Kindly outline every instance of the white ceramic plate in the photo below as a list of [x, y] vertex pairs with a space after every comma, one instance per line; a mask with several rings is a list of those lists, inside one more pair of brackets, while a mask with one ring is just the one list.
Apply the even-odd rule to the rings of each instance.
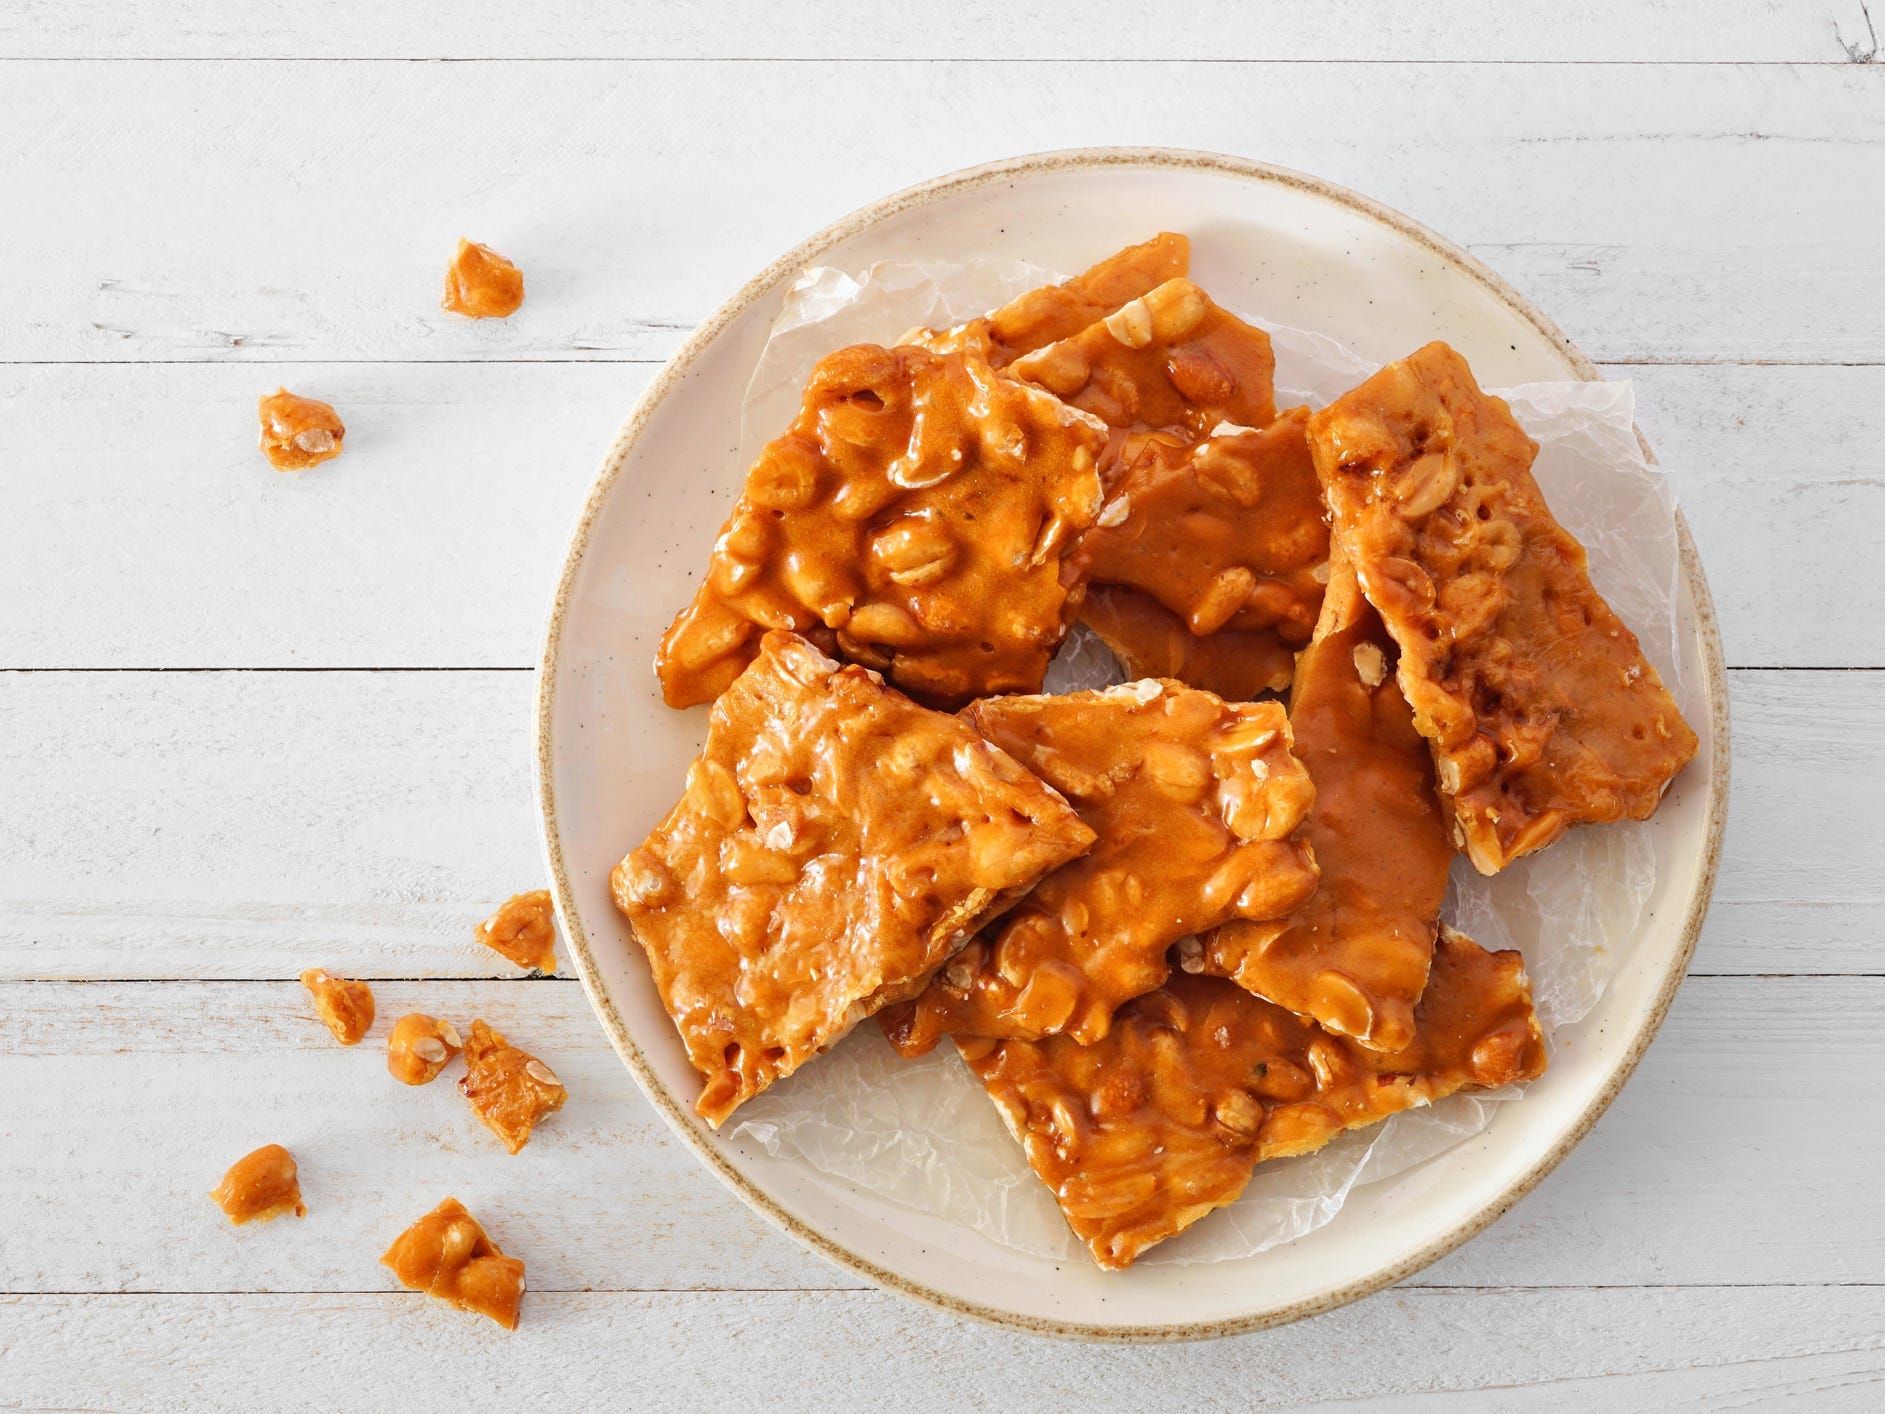
[[1479, 1231], [1539, 1181], [1585, 1133], [1635, 1067], [1683, 976], [1712, 887], [1727, 790], [1726, 697], [1716, 631], [1703, 575], [1683, 529], [1686, 574], [1678, 610], [1683, 673], [1706, 697], [1700, 753], [1651, 823], [1662, 868], [1644, 934], [1624, 955], [1595, 1011], [1560, 1039], [1548, 1074], [1484, 1133], [1399, 1180], [1356, 1191], [1334, 1221], [1299, 1240], [1242, 1261], [1142, 1267], [1122, 1274], [1026, 1256], [938, 1219], [887, 1204], [808, 1167], [713, 1134], [690, 1108], [699, 1083], [660, 1004], [638, 948], [608, 899], [608, 871], [669, 809], [704, 731], [705, 709], [676, 714], [662, 706], [650, 663], [659, 634], [688, 596], [745, 474], [733, 456], [743, 392], [786, 288], [801, 268], [818, 263], [858, 271], [875, 261], [1010, 256], [1068, 272], [1163, 228], [1192, 236], [1194, 276], [1222, 302], [1329, 334], [1372, 362], [1388, 362], [1437, 337], [1460, 348], [1486, 386], [1598, 376], [1592, 365], [1553, 325], [1476, 261], [1399, 214], [1314, 178], [1229, 157], [1187, 152], [1109, 149], [1030, 156], [952, 175], [882, 200], [816, 235], [757, 276], [694, 334], [656, 378], [609, 449], [576, 530], [556, 590], [539, 678], [537, 753], [545, 848], [565, 937], [599, 1017], [625, 1062], [675, 1130], [745, 1201], [813, 1249], [884, 1286], [961, 1314], [1038, 1332], [1106, 1339], [1186, 1339], [1248, 1330], [1313, 1314], [1403, 1278]]

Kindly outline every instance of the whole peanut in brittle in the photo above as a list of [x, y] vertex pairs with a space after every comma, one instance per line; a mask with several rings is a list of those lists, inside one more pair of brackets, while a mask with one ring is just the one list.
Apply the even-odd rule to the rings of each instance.
[[233, 1164], [210, 1195], [234, 1225], [242, 1225], [252, 1221], [267, 1221], [287, 1213], [304, 1218], [307, 1211], [300, 1194], [297, 1165], [289, 1151], [279, 1144], [268, 1144], [250, 1153]]
[[763, 451], [713, 549], [706, 579], [661, 640], [656, 664], [668, 705], [682, 707], [712, 700], [752, 661], [767, 629], [792, 630], [811, 637], [822, 649], [880, 671], [898, 687], [928, 704], [952, 707], [988, 693], [1038, 690], [1049, 660], [1078, 611], [1081, 582], [1073, 552], [1101, 506], [1096, 458], [1106, 439], [1102, 426], [1047, 394], [996, 372], [975, 352], [856, 346], [829, 355], [815, 369], [794, 426]]
[[1452, 930], [1443, 931], [1411, 1044], [1394, 1053], [1377, 1052], [1329, 1033], [1223, 979], [1176, 973], [1164, 987], [1123, 1006], [1108, 1037], [1084, 1047], [1065, 1034], [1038, 1041], [959, 1039], [958, 1047], [1023, 1146], [1030, 1168], [1050, 1187], [1071, 1228], [1104, 1269], [1123, 1269], [1143, 1252], [1240, 1196], [1258, 1162], [1313, 1151], [1341, 1133], [1468, 1088], [1490, 1088], [1534, 1078], [1546, 1068], [1544, 1051], [1521, 959], [1516, 952], [1490, 953]]
[[341, 455], [346, 429], [332, 404], [290, 393], [283, 387], [274, 392], [259, 399], [260, 448], [277, 471], [302, 471]]
[[956, 717], [921, 708], [857, 665], [841, 667], [800, 638], [777, 632], [764, 639], [759, 657], [714, 705], [704, 752], [690, 767], [685, 794], [664, 822], [613, 871], [612, 894], [648, 957], [657, 988], [705, 1085], [695, 1108], [712, 1123], [836, 1043], [859, 1020], [916, 992], [979, 925], [1006, 909], [1043, 874], [1089, 847], [1094, 835], [1061, 797]]
[[1083, 1044], [1103, 1037], [1119, 1004], [1158, 986], [1168, 974], [1167, 951], [1175, 940], [1232, 919], [1276, 919], [1291, 913], [1316, 887], [1316, 867], [1295, 834], [1314, 795], [1308, 777], [1291, 753], [1288, 722], [1278, 704], [1231, 704], [1174, 682], [1144, 681], [1096, 692], [989, 699], [962, 714], [979, 732], [1060, 790], [1099, 837], [1090, 851], [1047, 876], [1013, 910], [960, 952], [913, 1002], [883, 1014], [884, 1032], [903, 1055], [922, 1054], [944, 1033], [1035, 1038], [1064, 1032]]
[[1311, 450], [1332, 512], [1332, 533], [1400, 650], [1398, 674], [1420, 732], [1432, 743], [1442, 795], [1473, 865], [1487, 875], [1556, 839], [1573, 824], [1649, 818], [1670, 781], [1694, 755], [1699, 743], [1634, 637], [1590, 583], [1584, 549], [1554, 518], [1530, 470], [1537, 449], [1502, 400], [1481, 393], [1463, 357], [1441, 342], [1379, 372], [1310, 419]]

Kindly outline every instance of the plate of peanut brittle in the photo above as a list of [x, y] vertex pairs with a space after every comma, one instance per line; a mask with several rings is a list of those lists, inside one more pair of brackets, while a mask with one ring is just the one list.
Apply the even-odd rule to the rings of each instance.
[[1311, 177], [1209, 153], [1111, 149], [1023, 157], [936, 180], [854, 213], [775, 262], [709, 319], [653, 381], [606, 455], [558, 580], [539, 680], [537, 743], [545, 848], [568, 945], [610, 1040], [675, 1132], [749, 1205], [852, 1272], [949, 1311], [1040, 1333], [1118, 1340], [1205, 1338], [1298, 1319], [1400, 1280], [1485, 1228], [1573, 1148], [1631, 1074], [1683, 977], [1713, 884], [1727, 792], [1726, 698], [1711, 602], [1687, 531], [1629, 418], [1629, 403], [1549, 321], [1470, 257], [1392, 210]]

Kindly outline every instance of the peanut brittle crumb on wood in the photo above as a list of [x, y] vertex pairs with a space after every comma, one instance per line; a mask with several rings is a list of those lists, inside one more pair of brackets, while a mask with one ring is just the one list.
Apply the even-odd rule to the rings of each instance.
[[1062, 798], [956, 717], [923, 709], [857, 665], [842, 667], [793, 634], [766, 636], [757, 659], [714, 705], [704, 752], [689, 769], [685, 794], [663, 823], [617, 865], [610, 884], [646, 955], [660, 995], [705, 1083], [696, 1109], [713, 1123], [827, 1048], [880, 1007], [914, 994], [980, 924], [1003, 911], [1043, 874], [1089, 847], [1094, 835]]
[[442, 306], [445, 310], [475, 319], [504, 318], [514, 313], [524, 301], [524, 276], [516, 265], [487, 246], [461, 239], [448, 266]]
[[1433, 761], [1392, 672], [1395, 646], [1338, 554], [1315, 638], [1297, 662], [1290, 706], [1296, 753], [1307, 769], [1317, 792], [1303, 833], [1322, 873], [1318, 891], [1280, 926], [1231, 922], [1180, 950], [1181, 967], [1232, 977], [1246, 989], [1374, 1049], [1396, 1051], [1411, 1043], [1453, 854], [1448, 828], [1435, 788]]
[[209, 1193], [234, 1225], [242, 1225], [252, 1221], [267, 1221], [287, 1213], [304, 1218], [306, 1214], [299, 1187], [297, 1165], [288, 1150], [279, 1144], [269, 1144], [255, 1150], [232, 1165], [216, 1188]]
[[564, 1106], [568, 1093], [553, 1070], [539, 1060], [514, 1045], [482, 1020], [473, 1020], [463, 1051], [467, 1072], [459, 1081], [459, 1088], [477, 1117], [501, 1140], [512, 1155], [520, 1152], [540, 1122]]
[[423, 1013], [410, 1013], [400, 1018], [389, 1031], [387, 1050], [388, 1072], [403, 1084], [414, 1086], [430, 1083], [463, 1048], [460, 1034], [452, 1024]]
[[1584, 548], [1555, 520], [1530, 470], [1537, 449], [1502, 400], [1482, 393], [1461, 355], [1436, 342], [1384, 369], [1310, 419], [1311, 450], [1332, 511], [1332, 532], [1400, 649], [1399, 676], [1421, 734], [1432, 743], [1442, 792], [1473, 865], [1488, 875], [1554, 840], [1574, 824], [1649, 818], [1670, 781], [1694, 755], [1699, 743], [1635, 638], [1590, 583]]
[[1295, 836], [1314, 794], [1308, 776], [1291, 752], [1288, 720], [1278, 704], [1228, 704], [1210, 694], [1154, 679], [1090, 693], [986, 699], [962, 714], [978, 731], [1065, 794], [1099, 838], [1090, 851], [1047, 876], [1011, 912], [963, 949], [913, 1002], [884, 1013], [884, 1032], [904, 1055], [921, 1054], [947, 1033], [1033, 1038], [1063, 1032], [1084, 1043], [1103, 1038], [1118, 1004], [1157, 987], [1167, 975], [1167, 950], [1178, 939], [1235, 918], [1272, 919], [1287, 916], [1316, 888], [1316, 870], [1308, 851]]
[[556, 923], [552, 896], [548, 890], [537, 890], [513, 895], [474, 930], [476, 940], [519, 966], [550, 976], [556, 972]]
[[292, 394], [282, 387], [258, 400], [259, 446], [277, 471], [302, 471], [341, 455], [346, 429], [332, 404]]
[[321, 968], [305, 970], [299, 978], [310, 994], [316, 1014], [342, 1045], [351, 1046], [359, 1042], [373, 1023], [375, 1012], [373, 993], [366, 982], [336, 978]]
[[450, 1197], [395, 1239], [381, 1260], [405, 1287], [436, 1298], [454, 1307], [489, 1317], [508, 1330], [515, 1330], [525, 1286], [525, 1263], [504, 1254], [458, 1200]]
[[1063, 1035], [1037, 1041], [959, 1039], [957, 1045], [1024, 1148], [1029, 1166], [1052, 1190], [1070, 1226], [1103, 1268], [1122, 1269], [1149, 1248], [1239, 1197], [1257, 1162], [1313, 1151], [1343, 1132], [1467, 1088], [1489, 1088], [1536, 1077], [1546, 1062], [1521, 958], [1514, 952], [1490, 953], [1451, 930], [1443, 931], [1412, 1044], [1396, 1053], [1375, 1052], [1330, 1034], [1222, 979], [1175, 973], [1165, 987], [1122, 1006], [1110, 1036], [1086, 1047]]
[[1079, 568], [1070, 556], [1101, 506], [1097, 461], [1105, 429], [1041, 391], [997, 373], [977, 355], [867, 346], [838, 350], [816, 366], [793, 427], [763, 451], [713, 549], [706, 577], [662, 639], [656, 661], [666, 702], [676, 708], [713, 700], [753, 659], [765, 630], [790, 630], [812, 637], [822, 649], [880, 671], [901, 689], [930, 704], [953, 708], [985, 693], [1036, 690], [1079, 605]]

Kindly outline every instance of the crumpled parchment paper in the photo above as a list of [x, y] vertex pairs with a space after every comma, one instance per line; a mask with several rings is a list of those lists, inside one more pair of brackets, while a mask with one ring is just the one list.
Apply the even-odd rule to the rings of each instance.
[[[903, 1206], [944, 1216], [1010, 1248], [1055, 1259], [1080, 1251], [1047, 1189], [1032, 1175], [983, 1090], [947, 1043], [916, 1063], [899, 1059], [868, 1020], [833, 1051], [744, 1107], [732, 1137], [793, 1158]], [[1645, 463], [1633, 429], [1633, 391], [1628, 383], [1561, 382], [1496, 390], [1542, 448], [1533, 470], [1557, 516], [1587, 546], [1595, 585], [1641, 638], [1646, 653], [1681, 701], [1675, 614], [1679, 558], [1669, 477]], [[1641, 830], [1626, 824], [1581, 829], [1488, 880], [1457, 860], [1443, 917], [1487, 947], [1522, 950], [1548, 1045], [1594, 1007], [1616, 958], [1636, 933], [1657, 875], [1655, 853]], [[948, 327], [1059, 276], [1019, 261], [973, 261], [960, 264], [883, 262], [856, 276], [825, 267], [806, 270], [791, 289], [749, 384], [740, 431], [743, 466], [794, 418], [803, 386], [816, 360], [846, 343], [892, 343], [913, 326]], [[1394, 1177], [1484, 1130], [1518, 1091], [1460, 1095], [1344, 1136], [1315, 1154], [1260, 1165], [1240, 1200], [1147, 1254], [1141, 1263], [1216, 1261], [1247, 1256], [1311, 1232], [1334, 1217], [1354, 1187]], [[1322, 406], [1374, 370], [1327, 336], [1274, 323], [1259, 309], [1243, 309], [1275, 342], [1278, 406]], [[1049, 671], [1048, 691], [1066, 691], [1118, 682], [1124, 676], [1102, 643], [1077, 628]]]

